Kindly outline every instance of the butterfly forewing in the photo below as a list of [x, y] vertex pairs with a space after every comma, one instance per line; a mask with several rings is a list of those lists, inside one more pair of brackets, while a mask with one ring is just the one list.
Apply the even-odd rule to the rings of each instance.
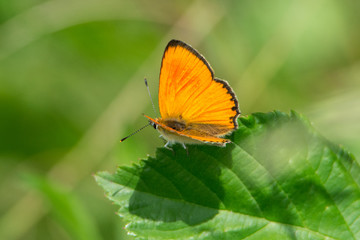
[[[159, 90], [159, 103], [160, 113], [163, 120], [170, 119], [181, 119], [194, 129], [198, 129], [199, 134], [204, 133], [213, 135], [214, 137], [224, 135], [233, 130], [237, 127], [236, 119], [239, 114], [238, 104], [235, 95], [232, 91], [227, 82], [218, 79], [214, 79], [214, 75], [210, 66], [207, 62], [198, 52], [188, 45], [178, 40], [170, 41], [165, 50], [161, 66]], [[207, 132], [209, 128], [211, 131]]]

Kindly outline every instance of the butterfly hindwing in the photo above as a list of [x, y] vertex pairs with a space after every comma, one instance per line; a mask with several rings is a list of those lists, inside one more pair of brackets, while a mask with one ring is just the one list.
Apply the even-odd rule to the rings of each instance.
[[165, 138], [169, 141], [174, 141], [171, 139], [176, 139], [180, 142], [188, 142], [190, 141], [185, 139], [190, 139], [195, 141], [191, 143], [201, 142], [205, 143], [209, 143], [221, 146], [224, 146], [225, 144], [230, 142], [230, 140], [217, 137], [215, 137], [205, 132], [201, 131], [201, 129], [186, 129], [182, 131], [180, 131], [173, 129], [157, 120], [145, 115], [150, 121], [156, 125], [158, 130], [163, 133]]

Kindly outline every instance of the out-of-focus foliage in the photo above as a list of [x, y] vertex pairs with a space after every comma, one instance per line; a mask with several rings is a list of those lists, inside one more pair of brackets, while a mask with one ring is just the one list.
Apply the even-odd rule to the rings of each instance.
[[[199, 50], [212, 65], [216, 76], [227, 80], [237, 94], [243, 114], [259, 111], [284, 110], [294, 109], [306, 115], [323, 135], [335, 143], [343, 145], [360, 158], [360, 17], [360, 2], [347, 0], [297, 1], [200, 1], [90, 0], [62, 1], [24, 0], [0, 0], [0, 209], [0, 239], [80, 239], [68, 224], [85, 216], [92, 219], [82, 223], [81, 228], [91, 227], [100, 239], [130, 239], [123, 229], [123, 225], [115, 214], [116, 207], [109, 205], [91, 175], [98, 170], [113, 169], [117, 165], [126, 165], [148, 153], [154, 155], [156, 147], [164, 144], [150, 127], [120, 144], [119, 139], [146, 123], [141, 113], [153, 114], [143, 80], [147, 76], [154, 98], [157, 92], [157, 83], [162, 53], [167, 42], [173, 38], [183, 40]], [[28, 184], [29, 179], [39, 179], [37, 184]], [[64, 212], [73, 216], [58, 213], [65, 206]], [[64, 196], [66, 200], [58, 201], [59, 196]], [[81, 210], [71, 208], [82, 205]]]

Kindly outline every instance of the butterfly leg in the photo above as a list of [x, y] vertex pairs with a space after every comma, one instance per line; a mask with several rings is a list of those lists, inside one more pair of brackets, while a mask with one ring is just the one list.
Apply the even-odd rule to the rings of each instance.
[[169, 141], [163, 146], [166, 148], [170, 148], [169, 145], [170, 145], [170, 141]]
[[189, 151], [185, 144], [186, 143], [181, 143], [181, 144], [186, 151], [187, 152], [187, 156], [189, 156]]
[[168, 141], [167, 142], [164, 146], [165, 148], [173, 152], [174, 156], [175, 154], [175, 152], [173, 148], [172, 149], [170, 145], [172, 145], [172, 142]]

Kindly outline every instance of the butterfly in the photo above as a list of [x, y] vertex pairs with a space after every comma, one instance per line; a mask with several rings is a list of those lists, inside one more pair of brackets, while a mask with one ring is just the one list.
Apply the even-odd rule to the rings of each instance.
[[214, 77], [214, 73], [210, 65], [201, 54], [189, 45], [179, 40], [171, 40], [167, 45], [163, 55], [160, 73], [158, 99], [161, 118], [154, 119], [145, 115], [149, 120], [150, 125], [159, 131], [162, 137], [167, 141], [165, 148], [170, 144], [176, 143], [181, 143], [185, 149], [185, 144], [213, 144], [219, 146], [224, 146], [231, 141], [222, 137], [231, 133], [238, 127], [237, 123], [237, 119], [240, 113], [237, 99], [234, 92], [227, 82]]

